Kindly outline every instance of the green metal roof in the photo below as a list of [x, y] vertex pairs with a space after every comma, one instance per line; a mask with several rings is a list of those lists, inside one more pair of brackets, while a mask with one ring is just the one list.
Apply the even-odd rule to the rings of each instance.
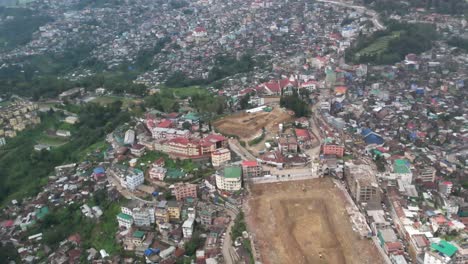
[[451, 257], [456, 253], [458, 249], [452, 244], [444, 240], [442, 240], [438, 243], [432, 243], [431, 245], [431, 249], [439, 252], [449, 257]]
[[142, 239], [144, 237], [145, 233], [145, 232], [137, 230], [137, 232], [136, 230], [133, 234], [133, 237], [136, 238]]
[[232, 167], [228, 167], [224, 168], [224, 177], [227, 178], [240, 178], [242, 173], [241, 167], [233, 166]]
[[117, 218], [119, 218], [127, 220], [132, 220], [132, 217], [130, 215], [122, 213], [119, 213], [117, 216]]
[[198, 114], [191, 112], [187, 114], [183, 117], [186, 119], [193, 120], [191, 121], [199, 120], [200, 118]]
[[410, 173], [410, 170], [408, 166], [407, 165], [407, 161], [402, 159], [398, 159], [396, 160], [395, 160], [393, 168], [395, 173], [403, 174]]
[[169, 168], [168, 168], [166, 173], [166, 177], [170, 179], [178, 179], [183, 178], [185, 177], [185, 173], [179, 169]]
[[36, 209], [36, 217], [39, 219], [41, 219], [45, 217], [49, 212], [49, 208], [45, 206], [39, 209]]

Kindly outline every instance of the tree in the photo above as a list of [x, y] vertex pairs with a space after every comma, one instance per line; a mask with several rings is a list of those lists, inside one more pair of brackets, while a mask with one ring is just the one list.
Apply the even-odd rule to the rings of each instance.
[[281, 97], [280, 100], [280, 105], [293, 111], [294, 111], [296, 117], [310, 116], [310, 109], [308, 104], [300, 98], [297, 92], [298, 91], [294, 91], [292, 95], [286, 95]]
[[186, 255], [191, 256], [192, 256], [195, 254], [196, 250], [200, 248], [204, 243], [204, 239], [201, 236], [200, 232], [197, 230], [195, 231], [194, 231], [190, 240], [186, 243], [185, 242], [185, 247]]
[[191, 130], [192, 126], [192, 124], [190, 122], [186, 121], [182, 124], [182, 128], [185, 130]]
[[244, 95], [239, 102], [240, 109], [243, 110], [248, 108], [249, 107], [250, 95], [249, 93], [248, 93]]

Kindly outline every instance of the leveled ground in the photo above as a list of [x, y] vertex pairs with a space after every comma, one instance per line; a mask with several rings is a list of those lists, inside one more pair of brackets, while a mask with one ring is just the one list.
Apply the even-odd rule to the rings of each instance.
[[327, 263], [339, 264], [344, 263], [355, 264], [362, 264], [366, 263], [373, 264], [383, 263], [376, 248], [370, 240], [361, 238], [353, 230], [345, 209], [346, 204], [344, 196], [333, 184], [330, 179], [316, 179], [314, 180], [254, 185], [248, 204], [247, 220], [250, 232], [253, 232], [262, 257], [262, 263], [270, 264], [293, 263], [312, 263], [316, 264]]
[[227, 135], [233, 135], [238, 136], [241, 140], [248, 141], [252, 140], [255, 135], [261, 134], [261, 129], [265, 128], [268, 133], [276, 133], [278, 130], [278, 125], [292, 120], [292, 116], [291, 116], [283, 110], [281, 108], [275, 107], [272, 112], [267, 112], [263, 111], [251, 114], [244, 112], [221, 118], [214, 123], [215, 128], [220, 132]]

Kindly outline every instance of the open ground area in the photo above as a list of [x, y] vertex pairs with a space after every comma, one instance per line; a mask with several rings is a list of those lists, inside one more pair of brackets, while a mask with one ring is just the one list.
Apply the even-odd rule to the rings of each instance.
[[261, 129], [265, 128], [268, 133], [276, 133], [278, 130], [278, 124], [291, 121], [293, 117], [279, 107], [275, 107], [271, 112], [267, 112], [263, 111], [255, 113], [248, 113], [244, 112], [236, 114], [217, 120], [214, 124], [217, 130], [224, 134], [238, 136], [242, 140], [247, 141], [252, 140], [255, 136], [261, 134]]
[[249, 229], [255, 236], [255, 240], [260, 251], [263, 263], [271, 264], [290, 263], [331, 263], [335, 264], [348, 263], [362, 264], [366, 263], [373, 264], [384, 263], [371, 240], [360, 238], [360, 236], [352, 230], [352, 226], [346, 212], [346, 201], [344, 196], [331, 180], [326, 178], [313, 180], [253, 185], [248, 203], [247, 218]]

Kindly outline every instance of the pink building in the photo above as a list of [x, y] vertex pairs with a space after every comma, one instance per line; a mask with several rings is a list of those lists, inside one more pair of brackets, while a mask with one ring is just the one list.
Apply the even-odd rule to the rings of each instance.
[[153, 180], [163, 181], [165, 177], [167, 171], [165, 168], [161, 167], [160, 167], [155, 166], [150, 169], [149, 174], [150, 179]]
[[345, 148], [343, 146], [333, 145], [323, 145], [322, 150], [324, 155], [335, 155], [338, 157], [342, 157], [344, 156], [344, 152]]
[[173, 192], [176, 198], [176, 200], [182, 200], [189, 197], [194, 198], [198, 197], [197, 196], [197, 186], [196, 184], [184, 183], [178, 183], [176, 184], [175, 184]]

